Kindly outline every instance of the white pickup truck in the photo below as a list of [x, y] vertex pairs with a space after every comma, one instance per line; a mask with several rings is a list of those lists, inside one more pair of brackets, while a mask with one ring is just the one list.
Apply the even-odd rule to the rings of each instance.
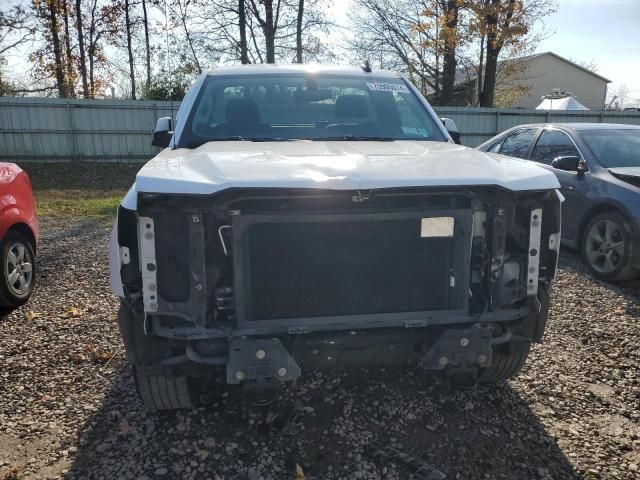
[[165, 148], [139, 171], [133, 186], [121, 203], [111, 245], [111, 289], [123, 300], [118, 320], [141, 398], [150, 410], [188, 408], [198, 402], [197, 376], [220, 375], [229, 383], [267, 388], [297, 379], [303, 370], [414, 362], [415, 367], [441, 373], [455, 381], [501, 382], [520, 371], [532, 343], [541, 341], [547, 317], [551, 284], [558, 260], [561, 197], [555, 175], [530, 163], [454, 145], [442, 122], [416, 88], [399, 74], [362, 67], [300, 66], [225, 66], [202, 75], [188, 91], [173, 126], [170, 118], [159, 118], [152, 143]]

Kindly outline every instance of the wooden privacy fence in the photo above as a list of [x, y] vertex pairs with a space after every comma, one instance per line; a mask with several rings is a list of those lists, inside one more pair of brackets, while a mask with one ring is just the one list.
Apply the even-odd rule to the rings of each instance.
[[[175, 102], [154, 102], [123, 100], [79, 100], [0, 97], [0, 161], [105, 161], [132, 162], [147, 160], [159, 150], [150, 145], [152, 130], [158, 117], [175, 115], [179, 104]], [[437, 107], [436, 111], [442, 117], [452, 118], [460, 128], [462, 144], [473, 147], [512, 126], [528, 123], [563, 122], [599, 122], [640, 124], [640, 112], [589, 111], [553, 112], [514, 109], [510, 110], [456, 107]]]

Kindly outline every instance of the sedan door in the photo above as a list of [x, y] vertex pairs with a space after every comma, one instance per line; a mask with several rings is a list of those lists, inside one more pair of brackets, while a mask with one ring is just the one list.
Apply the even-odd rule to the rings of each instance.
[[531, 149], [531, 146], [540, 128], [531, 127], [526, 128], [520, 128], [516, 129], [511, 133], [505, 136], [503, 140], [492, 147], [489, 151], [494, 152], [499, 152], [500, 154], [523, 159], [526, 159]]
[[[580, 222], [589, 205], [586, 195], [590, 175], [586, 171], [586, 164], [582, 155], [574, 142], [566, 132], [556, 129], [545, 129], [541, 133], [531, 154], [531, 160], [535, 161], [552, 170], [557, 177], [562, 187], [561, 191], [565, 197], [562, 216], [562, 236], [572, 242], [576, 241]], [[568, 156], [576, 156], [580, 158], [584, 167], [584, 171], [568, 171], [555, 168], [551, 165], [554, 159]]]

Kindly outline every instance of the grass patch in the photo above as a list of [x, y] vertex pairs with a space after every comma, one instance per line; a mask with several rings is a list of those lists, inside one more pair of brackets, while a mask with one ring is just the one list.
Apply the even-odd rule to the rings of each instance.
[[35, 193], [38, 215], [44, 217], [112, 217], [116, 215], [118, 205], [126, 192], [114, 191], [79, 190], [43, 190]]

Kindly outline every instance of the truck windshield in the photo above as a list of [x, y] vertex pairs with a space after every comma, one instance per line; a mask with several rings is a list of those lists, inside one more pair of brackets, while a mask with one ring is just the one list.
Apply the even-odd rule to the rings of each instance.
[[315, 140], [421, 140], [446, 141], [429, 112], [401, 78], [310, 74], [302, 72], [298, 73], [262, 75], [208, 76], [189, 115], [183, 132], [179, 139], [178, 147], [194, 148], [210, 141], [234, 140], [281, 141], [302, 139]]
[[581, 131], [580, 135], [592, 151], [601, 165], [606, 168], [627, 167], [640, 167], [640, 129], [595, 129]]

